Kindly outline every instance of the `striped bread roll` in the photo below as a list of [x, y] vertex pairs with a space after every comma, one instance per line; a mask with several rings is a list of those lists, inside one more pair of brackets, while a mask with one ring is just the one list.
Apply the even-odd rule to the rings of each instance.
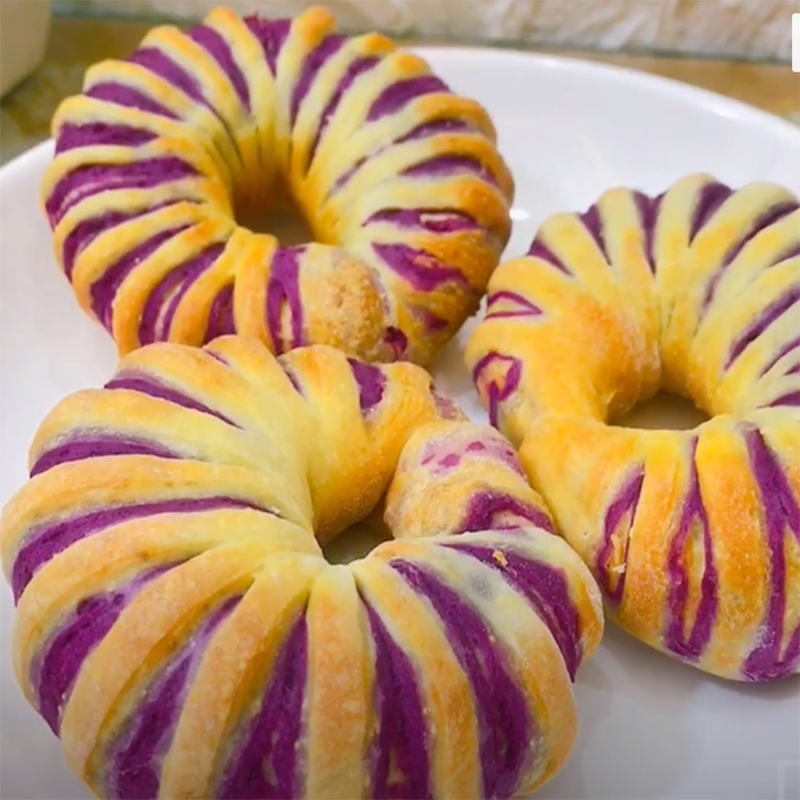
[[[585, 214], [557, 214], [543, 222], [526, 257], [503, 263], [491, 279], [487, 314], [468, 345], [467, 360], [492, 420], [518, 447], [528, 477], [550, 507], [561, 532], [591, 568], [603, 591], [609, 616], [642, 641], [702, 670], [734, 680], [765, 681], [797, 673], [800, 666], [800, 201], [781, 186], [758, 181], [735, 191], [704, 174], [682, 178], [656, 199], [628, 189], [609, 190]], [[689, 398], [712, 418], [692, 430], [640, 430], [614, 427], [608, 424], [662, 388]]]
[[[579, 664], [595, 650], [604, 628], [599, 589], [582, 561], [558, 535], [540, 497], [530, 488], [508, 443], [492, 427], [472, 424], [433, 390], [429, 375], [412, 364], [369, 365], [322, 345], [297, 349], [277, 359], [258, 341], [230, 336], [201, 349], [170, 343], [153, 344], [128, 355], [105, 388], [78, 392], [58, 404], [39, 428], [29, 455], [31, 478], [3, 509], [1, 561], [17, 602], [12, 657], [22, 691], [62, 741], [68, 764], [99, 797], [111, 798], [508, 798], [541, 785], [562, 768], [573, 746], [577, 725], [572, 686]], [[384, 497], [393, 539], [348, 565], [328, 564], [319, 545], [364, 516]]]
[[[186, 34], [171, 26], [154, 28], [128, 60], [100, 62], [87, 72], [82, 93], [62, 102], [52, 122], [57, 151], [41, 184], [42, 200], [53, 234], [56, 257], [82, 308], [109, 331], [122, 354], [157, 340], [199, 345], [233, 332], [257, 338], [278, 354], [302, 345], [325, 343], [367, 360], [428, 362], [476, 309], [509, 236], [513, 180], [496, 146], [496, 133], [486, 111], [475, 101], [458, 96], [419, 58], [376, 33], [351, 38], [335, 33], [333, 15], [317, 7], [293, 19], [242, 18], [221, 7]], [[281, 245], [274, 236], [250, 231], [236, 221], [294, 206], [306, 220], [316, 242], [298, 246]]]

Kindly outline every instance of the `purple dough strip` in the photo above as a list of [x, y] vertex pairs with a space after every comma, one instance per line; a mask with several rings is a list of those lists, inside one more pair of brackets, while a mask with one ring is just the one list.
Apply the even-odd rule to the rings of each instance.
[[[364, 164], [380, 155], [390, 148], [407, 141], [423, 139], [444, 132], [455, 132], [454, 126], [456, 122], [452, 120], [438, 120], [419, 126], [399, 139], [378, 148], [368, 155], [362, 157], [336, 179], [325, 200], [337, 193], [359, 170]], [[403, 175], [426, 174], [435, 175], [439, 169], [444, 175], [465, 167], [468, 171], [480, 173], [486, 180], [496, 186], [494, 176], [490, 175], [485, 176], [486, 171], [481, 163], [467, 157], [455, 156], [440, 156], [413, 166], [403, 172]], [[469, 130], [467, 124], [460, 123], [460, 129]]]
[[359, 388], [359, 396], [360, 408], [362, 415], [366, 415], [381, 402], [385, 390], [386, 380], [384, 373], [376, 366], [352, 359], [348, 359], [351, 370]]
[[[532, 525], [549, 533], [554, 533], [553, 525], [545, 512], [506, 493], [496, 491], [486, 490], [476, 492], [469, 497], [463, 519], [458, 527], [459, 533], [479, 531], [501, 530], [528, 525]], [[519, 519], [517, 521], [501, 523], [495, 519], [503, 513]]]
[[[475, 220], [463, 213], [451, 210], [425, 209], [385, 209], [370, 216], [364, 223], [364, 227], [374, 223], [389, 223], [405, 229], [421, 228], [436, 234], [442, 235], [464, 231], [480, 230], [480, 227]], [[436, 219], [423, 219], [423, 216], [433, 216], [439, 217]]]
[[[188, 261], [172, 269], [149, 295], [141, 316], [138, 337], [142, 345], [168, 339], [173, 319], [178, 307], [186, 293], [191, 287], [216, 261], [222, 254], [226, 247], [226, 243], [218, 243], [210, 246]], [[166, 302], [166, 306], [160, 330], [157, 330], [159, 317]]]
[[374, 158], [384, 150], [382, 148], [368, 156], [361, 157], [348, 169], [337, 178], [326, 196], [326, 202], [338, 192], [358, 171], [363, 164], [367, 163], [370, 157]]
[[76, 258], [94, 239], [102, 233], [124, 222], [141, 215], [146, 212], [131, 214], [119, 212], [105, 212], [99, 216], [80, 222], [70, 232], [66, 238], [62, 250], [62, 258], [66, 277], [71, 280], [71, 276], [73, 271]]
[[154, 114], [174, 120], [179, 118], [168, 109], [141, 92], [133, 88], [113, 82], [96, 84], [85, 93], [87, 97], [91, 97], [106, 102], [125, 107], [138, 109], [145, 112]]
[[345, 37], [341, 35], [329, 35], [318, 46], [307, 55], [304, 61], [301, 73], [292, 93], [290, 104], [290, 128], [294, 127], [300, 107], [318, 73], [333, 56], [339, 51], [346, 41]]
[[155, 47], [145, 47], [136, 51], [129, 61], [141, 66], [170, 83], [184, 93], [194, 101], [209, 109], [217, 119], [225, 131], [230, 142], [233, 144], [241, 166], [241, 154], [238, 149], [235, 133], [231, 129], [227, 121], [221, 116], [217, 110], [204, 96], [200, 85], [190, 74], [163, 52]]
[[641, 192], [635, 192], [633, 196], [645, 237], [644, 247], [646, 260], [650, 268], [651, 273], [655, 274], [657, 265], [654, 253], [655, 234], [664, 193], [654, 198], [650, 198]]
[[517, 455], [514, 450], [508, 442], [489, 441], [488, 445], [481, 441], [478, 440], [469, 442], [465, 449], [466, 453], [480, 453], [489, 458], [495, 459], [522, 477], [526, 477]]
[[723, 183], [713, 182], [703, 186], [699, 194], [690, 225], [689, 241], [690, 245], [697, 235], [734, 191]]
[[456, 420], [461, 419], [461, 411], [458, 405], [451, 399], [439, 393], [434, 386], [431, 386], [430, 391], [433, 399], [437, 414], [443, 419], [448, 420]]
[[464, 121], [455, 119], [447, 119], [445, 118], [423, 123], [412, 130], [395, 141], [394, 145], [401, 144], [410, 141], [416, 141], [432, 137], [439, 134], [446, 133], [450, 134], [455, 133], [470, 132], [474, 132], [474, 128]]
[[432, 794], [428, 743], [429, 735], [418, 679], [409, 657], [393, 639], [375, 609], [362, 596], [362, 601], [369, 621], [375, 655], [374, 708], [379, 728], [369, 748], [368, 760], [371, 782], [367, 796], [379, 800], [432, 800]]
[[733, 245], [725, 256], [722, 262], [708, 283], [700, 311], [706, 311], [713, 301], [719, 283], [725, 271], [749, 242], [765, 229], [779, 221], [800, 207], [797, 202], [783, 202], [766, 211], [761, 217], [757, 218], [746, 235]]
[[119, 373], [103, 387], [108, 390], [124, 390], [133, 391], [177, 405], [187, 409], [206, 414], [237, 428], [241, 427], [230, 419], [219, 412], [210, 408], [189, 395], [160, 383], [156, 378], [133, 370], [124, 370]]
[[291, 19], [265, 19], [256, 14], [247, 17], [243, 20], [248, 28], [261, 45], [267, 63], [274, 77], [277, 70], [277, 62], [283, 45], [288, 37], [291, 27]]
[[604, 521], [604, 535], [603, 542], [597, 553], [595, 568], [599, 584], [611, 605], [616, 607], [620, 604], [623, 596], [626, 576], [625, 569], [619, 574], [616, 586], [612, 588], [609, 565], [609, 561], [614, 551], [612, 538], [624, 516], [630, 511], [630, 522], [624, 535], [625, 541], [622, 566], [626, 567], [631, 531], [633, 527], [644, 480], [644, 469], [639, 466], [626, 481], [619, 493], [609, 506]]
[[220, 243], [211, 246], [196, 257], [193, 261], [189, 262], [189, 273], [180, 287], [172, 297], [164, 315], [161, 339], [168, 339], [170, 335], [174, 317], [180, 304], [188, 291], [201, 275], [209, 269], [222, 255], [228, 243]]
[[312, 164], [323, 134], [330, 120], [335, 113], [343, 96], [358, 77], [371, 69], [380, 61], [376, 57], [360, 57], [351, 62], [321, 115], [319, 125], [309, 151], [308, 166]]
[[104, 212], [97, 216], [80, 222], [72, 229], [65, 239], [62, 251], [65, 274], [70, 281], [76, 258], [99, 235], [120, 224], [160, 210], [177, 202], [192, 202], [171, 200], [133, 213], [119, 212]]
[[124, 146], [134, 148], [147, 143], [156, 138], [156, 134], [148, 130], [140, 129], [125, 125], [98, 122], [79, 125], [68, 123], [62, 126], [58, 134], [56, 146], [56, 154], [82, 147], [111, 145], [116, 146]]
[[501, 574], [508, 584], [525, 598], [549, 630], [564, 659], [565, 665], [573, 683], [583, 656], [581, 622], [578, 610], [570, 596], [569, 585], [563, 571], [542, 562], [526, 558], [508, 549], [502, 549], [502, 558], [498, 561], [498, 550], [489, 546], [460, 543], [452, 543], [444, 546], [472, 557]]
[[188, 31], [188, 36], [208, 52], [217, 63], [230, 81], [242, 105], [249, 115], [251, 108], [248, 85], [245, 77], [235, 60], [230, 46], [226, 40], [214, 29], [204, 25], [199, 25]]
[[571, 276], [572, 273], [563, 262], [537, 235], [534, 239], [527, 253], [528, 256], [537, 258], [551, 265], [566, 275]]
[[771, 570], [767, 613], [758, 631], [756, 645], [749, 654], [742, 668], [743, 677], [752, 681], [768, 681], [792, 675], [800, 658], [800, 626], [793, 631], [782, 658], [780, 653], [784, 630], [784, 618], [786, 606], [786, 576], [787, 570], [783, 538], [788, 533], [800, 541], [800, 510], [785, 471], [777, 456], [756, 428], [746, 428], [743, 433], [753, 472], [760, 494], [766, 524], [767, 544], [770, 554]]
[[308, 634], [306, 617], [304, 613], [292, 629], [268, 676], [266, 689], [259, 709], [236, 745], [214, 796], [226, 800], [280, 800], [301, 796], [300, 758], [302, 753], [303, 705], [308, 678]]
[[232, 369], [231, 365], [228, 359], [223, 355], [219, 353], [209, 350], [205, 350], [205, 353], [210, 357], [221, 364], [227, 368]]
[[579, 218], [599, 249], [606, 263], [611, 263], [608, 253], [604, 233], [604, 225], [600, 213], [598, 204], [594, 204], [583, 214], [579, 216]]
[[[420, 319], [426, 330], [433, 334], [441, 332], [447, 329], [450, 326], [447, 320], [438, 316], [426, 308], [419, 306], [410, 306], [410, 310], [416, 318]], [[405, 347], [400, 352], [400, 356], [405, 351]]]
[[439, 467], [438, 472], [446, 472], [458, 466], [461, 462], [461, 457], [456, 453], [449, 453], [442, 458], [438, 463], [437, 467]]
[[523, 769], [530, 760], [528, 745], [532, 738], [532, 724], [525, 695], [518, 685], [495, 636], [477, 612], [437, 576], [408, 561], [394, 560], [389, 563], [418, 594], [429, 601], [443, 624], [448, 642], [466, 675], [474, 696], [479, 732], [479, 747], [482, 781], [482, 798], [510, 798], [516, 793]]
[[518, 388], [522, 374], [522, 364], [520, 359], [494, 352], [490, 352], [481, 358], [474, 367], [472, 377], [477, 388], [481, 382], [482, 374], [493, 361], [501, 361], [509, 365], [501, 385], [493, 380], [488, 383], [486, 390], [489, 420], [491, 425], [497, 429], [499, 420], [499, 405], [511, 396]]
[[138, 576], [125, 585], [111, 591], [94, 595], [83, 599], [34, 657], [30, 670], [31, 682], [38, 695], [38, 710], [55, 734], [59, 736], [62, 711], [68, 700], [83, 663], [109, 631], [125, 608], [148, 583], [183, 562], [163, 566]]
[[196, 177], [198, 173], [191, 165], [179, 158], [172, 156], [164, 156], [151, 158], [126, 164], [98, 164], [81, 166], [74, 169], [59, 181], [46, 201], [45, 206], [51, 226], [55, 226], [70, 209], [86, 198], [107, 191], [138, 188], [150, 188], [191, 177]]
[[780, 295], [767, 306], [761, 312], [732, 342], [725, 365], [725, 369], [729, 368], [751, 343], [764, 333], [768, 328], [772, 324], [800, 300], [800, 283], [790, 287], [787, 291]]
[[234, 288], [233, 284], [227, 284], [217, 293], [210, 310], [203, 341], [206, 344], [218, 337], [236, 333], [235, 327], [233, 305], [233, 298]]
[[404, 332], [398, 328], [393, 326], [387, 326], [382, 338], [384, 342], [391, 349], [396, 360], [401, 360], [407, 351], [408, 347], [408, 339]]
[[156, 800], [159, 794], [162, 760], [169, 748], [187, 696], [201, 661], [218, 627], [234, 610], [242, 598], [236, 596], [227, 599], [193, 631], [185, 635], [187, 642], [167, 663], [147, 688], [144, 696], [126, 722], [123, 729], [110, 744], [105, 753], [106, 771], [106, 796], [120, 800]]
[[[273, 257], [267, 287], [266, 308], [267, 326], [277, 354], [302, 346], [304, 341], [303, 332], [304, 320], [299, 285], [300, 257], [304, 251], [305, 247], [279, 247]], [[291, 325], [291, 342], [287, 348], [283, 339], [281, 319], [284, 304], [288, 305]]]
[[[489, 295], [487, 303], [487, 312], [484, 319], [517, 318], [534, 318], [543, 314], [542, 310], [526, 298], [516, 292], [506, 291], [500, 291], [493, 294]], [[492, 305], [503, 301], [517, 306], [517, 310], [497, 311], [492, 311]]]
[[[688, 661], [695, 661], [702, 655], [711, 639], [718, 606], [718, 574], [714, 561], [710, 527], [702, 497], [695, 457], [698, 440], [694, 440], [692, 445], [690, 482], [684, 503], [678, 530], [670, 545], [667, 563], [668, 591], [668, 619], [664, 642], [667, 648]], [[704, 567], [701, 583], [701, 594], [695, 620], [688, 637], [684, 633], [684, 623], [689, 594], [689, 580], [682, 559], [685, 548], [690, 542], [692, 527], [697, 521], [701, 524], [703, 533]]]
[[12, 585], [15, 601], [19, 599], [34, 575], [53, 558], [75, 543], [122, 523], [162, 514], [174, 514], [195, 513], [223, 509], [249, 509], [277, 515], [274, 510], [265, 508], [251, 501], [228, 496], [212, 496], [210, 497], [187, 498], [101, 508], [71, 517], [49, 521], [29, 531], [14, 561], [12, 572]]
[[787, 342], [781, 347], [778, 350], [774, 356], [761, 371], [761, 375], [762, 377], [775, 367], [778, 362], [792, 351], [800, 348], [800, 336], [799, 336]]
[[513, 449], [509, 444], [491, 440], [487, 442], [475, 440], [469, 442], [444, 440], [439, 442], [434, 442], [425, 449], [421, 464], [423, 466], [433, 465], [436, 471], [453, 469], [460, 464], [464, 455], [478, 454], [482, 457], [495, 460], [524, 478], [525, 474]]
[[481, 162], [473, 157], [460, 155], [439, 155], [421, 162], [402, 171], [401, 175], [408, 177], [445, 177], [463, 172], [471, 173], [494, 186], [497, 186], [497, 180], [490, 170]]
[[430, 292], [435, 290], [444, 283], [452, 282], [462, 286], [468, 285], [467, 280], [459, 270], [447, 266], [436, 257], [422, 250], [402, 244], [387, 244], [373, 243], [372, 248], [383, 263], [404, 280], [415, 290], [421, 292]]
[[154, 253], [165, 243], [190, 227], [190, 225], [183, 225], [164, 230], [139, 244], [108, 268], [105, 272], [91, 287], [90, 291], [92, 311], [110, 333], [113, 327], [113, 304], [117, 293], [126, 278], [133, 270]]
[[62, 464], [92, 458], [119, 455], [144, 455], [169, 459], [181, 457], [179, 453], [173, 451], [159, 443], [140, 438], [108, 434], [88, 432], [88, 434], [80, 434], [39, 454], [30, 472], [30, 478], [42, 473]]
[[139, 49], [128, 59], [130, 63], [138, 64], [158, 76], [162, 78], [180, 90], [196, 102], [207, 105], [199, 85], [194, 78], [168, 56], [156, 47], [145, 47]]
[[[768, 404], [768, 407], [790, 406], [791, 407], [800, 406], [800, 390], [795, 390], [780, 396]], [[800, 366], [800, 365], [796, 365], [796, 371]]]
[[432, 93], [450, 93], [449, 89], [440, 79], [431, 75], [427, 75], [409, 79], [397, 81], [386, 88], [373, 103], [368, 113], [367, 122], [374, 122], [385, 116], [396, 112], [403, 108], [415, 98]]
[[774, 266], [792, 258], [800, 257], [800, 241], [798, 243], [789, 247], [785, 252], [780, 254], [770, 266]]

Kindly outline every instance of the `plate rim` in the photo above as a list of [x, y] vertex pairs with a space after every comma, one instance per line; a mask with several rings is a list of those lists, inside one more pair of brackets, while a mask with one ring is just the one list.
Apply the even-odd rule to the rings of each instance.
[[[575, 746], [570, 754], [571, 765], [567, 764], [550, 785], [560, 797], [567, 796], [563, 789], [555, 789], [555, 780], [559, 778], [571, 787], [579, 786], [581, 793], [571, 795], [584, 797], [599, 796], [591, 787], [591, 777], [584, 778], [584, 771], [598, 765], [592, 759], [595, 753], [609, 753], [596, 731], [618, 732], [621, 743], [634, 742], [634, 737], [621, 714], [630, 708], [630, 699], [604, 705], [605, 699], [613, 695], [638, 698], [658, 689], [654, 676], [670, 673], [668, 700], [671, 704], [673, 697], [681, 713], [668, 718], [674, 727], [666, 726], [665, 731], [688, 732], [688, 744], [680, 751], [678, 760], [666, 762], [672, 771], [668, 782], [659, 772], [654, 785], [658, 787], [665, 786], [662, 797], [680, 791], [679, 797], [692, 797], [685, 793], [700, 783], [702, 771], [723, 764], [722, 758], [736, 758], [737, 751], [723, 755], [718, 747], [711, 749], [713, 761], [700, 749], [717, 736], [719, 721], [697, 723], [699, 717], [714, 717], [719, 710], [727, 707], [739, 709], [737, 719], [746, 721], [750, 702], [757, 702], [764, 711], [763, 717], [774, 722], [775, 738], [796, 742], [795, 727], [788, 728], [789, 699], [778, 693], [779, 701], [774, 701], [776, 684], [783, 683], [784, 692], [796, 684], [797, 676], [772, 685], [771, 691], [763, 691], [764, 686], [749, 685], [739, 698], [739, 684], [732, 685], [708, 675], [696, 680], [693, 669], [655, 653], [613, 625], [604, 636], [605, 661], [594, 657], [585, 667], [600, 665], [592, 680], [588, 671], [579, 680], [583, 694], [578, 701], [579, 735], [587, 735], [582, 752]], [[627, 86], [652, 91], [656, 105], [667, 95], [676, 98], [686, 110], [708, 113], [720, 124], [752, 126], [759, 147], [761, 141], [785, 143], [790, 161], [794, 164], [794, 153], [800, 154], [800, 128], [774, 115], [743, 102], [676, 80], [633, 69], [564, 56], [484, 48], [452, 46], [423, 46], [411, 49], [424, 58], [434, 54], [443, 63], [478, 61], [478, 65], [502, 64], [506, 70], [520, 59], [543, 75], [572, 75], [605, 73], [608, 77], [601, 79], [609, 91], [624, 91]], [[53, 138], [47, 138], [21, 153], [0, 168], [0, 192], [3, 196], [2, 210], [14, 208], [15, 215], [19, 209], [9, 189], [36, 176], [54, 150]], [[38, 752], [46, 758], [51, 751], [58, 754], [55, 764], [50, 762], [40, 776], [34, 772], [27, 774], [34, 788], [47, 787], [67, 769], [58, 741], [37, 718], [35, 727], [33, 711], [26, 707], [20, 733], [40, 746], [46, 738], [49, 743]], [[14, 688], [14, 701], [4, 700], [5, 708], [19, 709], [26, 705], [9, 671], [8, 661], [2, 659], [0, 692], [7, 699], [9, 686]], [[663, 709], [655, 695], [649, 695], [647, 708], [636, 722], [636, 730], [658, 721]], [[745, 770], [749, 764], [766, 765], [763, 743], [759, 742], [759, 748], [743, 749]], [[658, 733], [647, 740], [647, 752], [655, 751], [661, 740], [669, 747], [669, 739], [662, 739]], [[622, 682], [633, 664], [638, 665], [633, 687], [626, 687]], [[624, 778], [614, 777], [617, 790], [625, 796], [632, 785]], [[605, 792], [611, 777], [601, 771], [598, 781]], [[17, 375], [10, 371], [0, 375], [0, 387]], [[4, 502], [22, 486], [2, 483], [9, 493]], [[88, 791], [83, 783], [73, 776], [73, 780], [80, 784], [82, 800], [88, 800]], [[21, 776], [12, 766], [7, 777], [10, 783]], [[4, 399], [13, 396], [0, 391], [0, 406], [6, 407]], [[662, 666], [648, 675], [649, 663], [658, 663]], [[41, 198], [41, 188], [25, 187]], [[14, 269], [0, 270], [0, 281]], [[88, 388], [90, 384], [81, 374], [81, 388]], [[467, 390], [471, 397], [477, 397], [471, 384]], [[16, 239], [14, 231], [9, 229], [8, 240]], [[463, 348], [457, 346], [459, 361], [463, 356]], [[0, 315], [4, 306], [0, 287]], [[111, 339], [105, 339], [110, 352], [112, 348]], [[78, 353], [78, 364], [87, 357]], [[0, 230], [5, 228], [5, 220], [0, 219]], [[109, 356], [115, 364], [117, 356]], [[47, 239], [43, 247], [50, 247]], [[687, 752], [694, 749], [696, 756]], [[655, 133], [664, 136], [664, 130]], [[624, 662], [626, 669], [618, 667]]]
[[674, 97], [692, 100], [692, 105], [701, 105], [704, 110], [719, 116], [731, 117], [731, 113], [725, 113], [726, 107], [739, 116], [752, 116], [756, 122], [771, 126], [796, 139], [800, 149], [800, 127], [780, 116], [738, 99], [677, 79], [640, 70], [633, 67], [603, 62], [571, 55], [528, 51], [517, 48], [485, 48], [473, 46], [427, 46], [421, 45], [410, 49], [424, 58], [426, 53], [450, 54], [466, 58], [494, 58], [536, 62], [546, 68], [570, 72], [603, 74], [617, 83], [628, 83], [643, 88], [655, 88]]
[[[673, 98], [686, 102], [716, 116], [735, 117], [735, 121], [750, 121], [787, 140], [800, 152], [800, 127], [778, 115], [735, 98], [673, 78], [648, 72], [627, 66], [606, 63], [569, 55], [527, 51], [514, 47], [504, 48], [455, 45], [431, 45], [419, 44], [405, 48], [426, 60], [432, 56], [458, 59], [521, 62], [538, 65], [544, 69], [571, 73], [600, 75], [617, 84], [626, 84], [635, 88], [654, 89]], [[53, 147], [53, 139], [51, 135], [19, 154], [0, 167], [0, 182], [27, 160], [36, 158], [39, 152]]]

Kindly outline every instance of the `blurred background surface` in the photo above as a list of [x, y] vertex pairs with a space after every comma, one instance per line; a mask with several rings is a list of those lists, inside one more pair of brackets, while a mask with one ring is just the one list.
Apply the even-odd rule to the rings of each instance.
[[[800, 5], [786, 0], [329, 0], [324, 4], [336, 15], [341, 27], [348, 31], [379, 30], [394, 35], [478, 42], [511, 42], [535, 45], [600, 49], [608, 51], [640, 50], [775, 60], [790, 60], [790, 16]], [[218, 4], [220, 0], [62, 0], [54, 4], [64, 12], [112, 13], [118, 15], [172, 16], [187, 19], [198, 18]], [[228, 0], [225, 4], [244, 14], [257, 11], [268, 16], [291, 16], [320, 1], [308, 0]]]
[[131, 53], [149, 28], [162, 21], [184, 25], [202, 18], [215, 5], [225, 4], [244, 14], [257, 11], [267, 16], [293, 16], [311, 5], [324, 4], [336, 15], [340, 28], [349, 33], [377, 29], [409, 44], [479, 45], [557, 53], [630, 67], [697, 85], [741, 100], [800, 123], [800, 75], [791, 72], [791, 14], [800, 12], [800, 4], [794, 0], [317, 0], [139, 0], [0, 0], [0, 164], [48, 137], [51, 115], [62, 98], [79, 91], [86, 67], [105, 58], [123, 57]]

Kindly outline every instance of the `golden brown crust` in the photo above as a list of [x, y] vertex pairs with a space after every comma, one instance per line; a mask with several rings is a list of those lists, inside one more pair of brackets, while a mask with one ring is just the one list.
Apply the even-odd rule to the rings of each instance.
[[[609, 616], [646, 643], [712, 674], [739, 680], [770, 680], [797, 672], [800, 667], [800, 354], [797, 324], [800, 203], [787, 189], [760, 181], [734, 191], [705, 174], [682, 178], [656, 199], [628, 189], [611, 189], [583, 214], [556, 214], [540, 226], [528, 255], [502, 264], [490, 280], [487, 315], [468, 342], [467, 362], [494, 423], [517, 445], [528, 477], [550, 507], [561, 532], [591, 568], [604, 592]], [[714, 418], [692, 431], [628, 430], [608, 424], [660, 388], [687, 396]]]
[[[25, 696], [61, 738], [68, 764], [99, 797], [142, 796], [177, 798], [260, 796], [366, 798], [396, 793], [440, 798], [507, 797], [541, 784], [559, 771], [571, 750], [577, 725], [571, 683], [580, 662], [594, 651], [604, 625], [599, 593], [584, 563], [556, 536], [541, 498], [528, 486], [510, 444], [488, 426], [473, 425], [434, 389], [429, 374], [409, 363], [372, 366], [325, 346], [298, 348], [277, 359], [256, 339], [223, 336], [204, 349], [164, 342], [129, 353], [105, 388], [79, 392], [65, 399], [47, 416], [34, 439], [28, 465], [33, 476], [3, 509], [0, 542], [4, 571], [18, 601], [12, 653], [16, 675]], [[385, 517], [396, 538], [346, 567], [327, 565], [319, 544], [370, 513], [386, 495]]]
[[[239, 17], [220, 7], [187, 34], [170, 25], [152, 29], [130, 61], [104, 61], [87, 71], [83, 94], [65, 100], [52, 119], [57, 151], [41, 185], [42, 203], [54, 232], [56, 257], [73, 286], [82, 309], [112, 333], [121, 355], [156, 340], [199, 345], [230, 332], [257, 337], [277, 354], [314, 342], [335, 346], [364, 360], [429, 362], [476, 308], [510, 234], [509, 208], [514, 192], [513, 178], [496, 146], [496, 132], [486, 111], [475, 101], [457, 96], [432, 74], [428, 63], [376, 33], [347, 39], [334, 32], [334, 17], [324, 8], [311, 8], [290, 22]], [[235, 224], [234, 213], [270, 210], [285, 205], [288, 196], [305, 217], [318, 243], [305, 248], [283, 246]]]

